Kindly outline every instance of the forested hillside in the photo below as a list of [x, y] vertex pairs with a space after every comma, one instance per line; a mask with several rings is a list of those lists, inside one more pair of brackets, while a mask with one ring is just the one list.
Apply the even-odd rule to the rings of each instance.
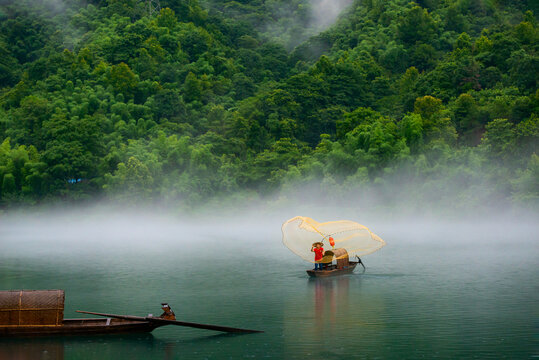
[[0, 7], [0, 207], [51, 201], [102, 198], [129, 201], [141, 200], [193, 205], [213, 199], [240, 196], [255, 197], [307, 187], [319, 197], [352, 201], [349, 195], [363, 191], [389, 198], [403, 192], [420, 202], [425, 194], [467, 206], [502, 199], [504, 203], [539, 207], [539, 30], [536, 1], [470, 0], [366, 0], [351, 2], [330, 27], [320, 19], [319, 2], [306, 0], [207, 0], [160, 0], [161, 10], [151, 14], [147, 1], [130, 0], [4, 1]]

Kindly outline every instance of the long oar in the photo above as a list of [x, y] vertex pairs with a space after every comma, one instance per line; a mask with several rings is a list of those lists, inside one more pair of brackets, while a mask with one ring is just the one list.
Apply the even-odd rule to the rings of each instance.
[[76, 310], [80, 313], [90, 314], [107, 317], [114, 318], [130, 320], [141, 321], [146, 321], [164, 325], [173, 325], [189, 327], [211, 330], [233, 333], [260, 333], [264, 331], [262, 331], [221, 326], [214, 325], [193, 323], [189, 322], [162, 319], [153, 317], [142, 317], [126, 315], [121, 315], [101, 313], [94, 312], [82, 311]]

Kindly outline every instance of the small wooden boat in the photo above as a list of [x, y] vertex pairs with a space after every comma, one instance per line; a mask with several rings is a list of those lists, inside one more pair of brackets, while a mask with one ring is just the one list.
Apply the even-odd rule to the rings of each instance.
[[[348, 274], [353, 272], [357, 265], [360, 264], [364, 266], [360, 258], [357, 257], [358, 261], [350, 261], [348, 255], [347, 251], [343, 248], [338, 248], [340, 249], [329, 250], [324, 253], [324, 257], [321, 261], [324, 265], [322, 270], [307, 270], [308, 275], [311, 277], [324, 277]], [[335, 257], [337, 263], [333, 264], [332, 262]]]
[[150, 332], [157, 328], [167, 324], [160, 324], [153, 322], [106, 318], [100, 319], [82, 318], [80, 319], [63, 319], [62, 324], [57, 326], [46, 325], [10, 326], [6, 326], [0, 325], [0, 337], [23, 337], [46, 336], [50, 336], [89, 335], [122, 334], [131, 333], [139, 333]]
[[0, 337], [19, 337], [81, 335], [93, 335], [116, 334], [150, 332], [159, 327], [167, 325], [173, 325], [225, 332], [238, 333], [253, 333], [261, 331], [237, 328], [164, 319], [159, 317], [143, 317], [82, 311], [78, 312], [106, 317], [102, 319], [83, 318], [79, 319], [63, 319], [65, 294], [63, 290], [20, 290], [18, 291], [0, 291]]
[[322, 270], [306, 270], [309, 276], [314, 277], [325, 277], [352, 273], [355, 269], [359, 262], [349, 262], [349, 265], [344, 267], [340, 268], [333, 264], [326, 267]]
[[[352, 273], [359, 263], [364, 267], [359, 257], [370, 254], [385, 246], [385, 241], [371, 231], [365, 226], [351, 220], [339, 220], [320, 223], [311, 218], [303, 216], [297, 216], [286, 221], [281, 227], [283, 244], [288, 247], [291, 251], [305, 260], [312, 263], [314, 258], [316, 270], [307, 270], [309, 277], [325, 277]], [[323, 253], [325, 240], [332, 247]], [[358, 261], [350, 261], [348, 256], [356, 256]], [[322, 269], [318, 268], [322, 264]]]

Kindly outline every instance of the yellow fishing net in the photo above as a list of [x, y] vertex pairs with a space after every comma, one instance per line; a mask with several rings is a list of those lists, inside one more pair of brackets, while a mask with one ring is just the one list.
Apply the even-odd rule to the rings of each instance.
[[356, 255], [361, 256], [372, 253], [385, 245], [384, 241], [366, 227], [356, 222], [343, 220], [320, 223], [308, 217], [297, 216], [285, 222], [282, 226], [282, 241], [290, 250], [302, 258], [307, 261], [314, 262], [314, 254], [311, 250], [312, 244], [316, 242], [322, 242], [325, 250], [343, 248], [348, 252], [344, 256], [349, 256]]

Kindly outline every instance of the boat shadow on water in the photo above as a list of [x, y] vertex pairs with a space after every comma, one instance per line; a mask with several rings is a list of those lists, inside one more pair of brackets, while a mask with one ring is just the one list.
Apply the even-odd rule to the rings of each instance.
[[163, 344], [149, 333], [142, 333], [140, 334], [119, 334], [103, 336], [99, 335], [76, 336], [62, 337], [55, 336], [47, 337], [23, 338], [0, 338], [0, 359], [35, 360], [45, 359], [50, 360], [61, 360], [71, 358], [71, 356], [66, 356], [70, 349], [77, 348], [85, 348], [102, 347], [104, 343], [108, 347], [129, 347], [137, 349], [144, 348], [154, 348], [161, 347]]
[[216, 334], [186, 339], [177, 338], [171, 339], [164, 339], [157, 337], [150, 333], [132, 334], [92, 335], [81, 336], [22, 338], [0, 338], [0, 359], [35, 360], [61, 360], [74, 358], [73, 350], [86, 351], [90, 353], [111, 351], [116, 353], [115, 349], [123, 351], [129, 349], [129, 354], [144, 354], [160, 352], [163, 359], [174, 359], [185, 343], [196, 344], [201, 344], [234, 338], [241, 335], [232, 333]]

